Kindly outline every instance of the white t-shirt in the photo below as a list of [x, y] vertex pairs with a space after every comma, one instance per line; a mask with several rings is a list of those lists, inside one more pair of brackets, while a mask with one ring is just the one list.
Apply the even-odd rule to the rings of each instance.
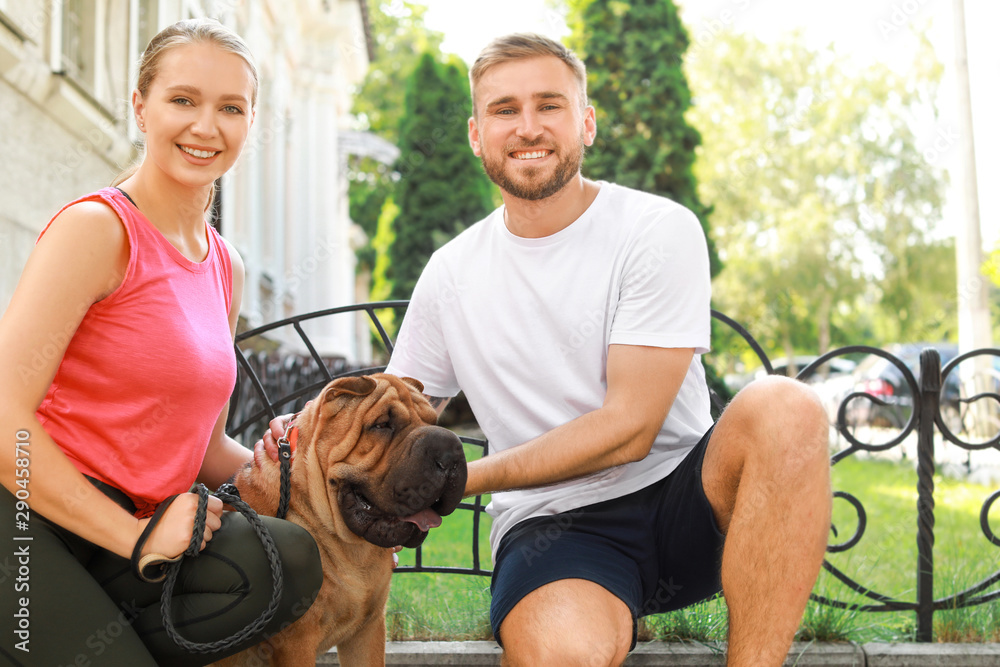
[[522, 519], [565, 511], [630, 493], [661, 479], [674, 469], [712, 424], [709, 397], [700, 357], [710, 346], [710, 279], [707, 246], [702, 229], [693, 212], [667, 199], [603, 182], [595, 201], [573, 224], [545, 238], [521, 238], [506, 229], [502, 207], [433, 253], [414, 290], [387, 372], [420, 380], [429, 396], [451, 397], [463, 390], [493, 452], [517, 446], [603, 405], [607, 389], [606, 364], [610, 344], [695, 348], [695, 358], [647, 458], [567, 482], [533, 489], [494, 493], [487, 509], [494, 519], [491, 537], [494, 553], [504, 532]]

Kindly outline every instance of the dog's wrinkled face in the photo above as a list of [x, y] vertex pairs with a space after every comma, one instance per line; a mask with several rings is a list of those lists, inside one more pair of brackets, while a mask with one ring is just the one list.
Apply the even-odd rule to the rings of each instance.
[[[375, 545], [416, 547], [426, 538], [428, 529], [441, 524], [441, 516], [452, 513], [461, 500], [466, 481], [466, 462], [461, 442], [453, 432], [435, 425], [437, 414], [421, 393], [423, 387], [415, 380], [380, 374], [372, 376], [341, 378], [328, 384], [314, 401], [298, 416], [299, 439], [293, 465], [293, 507], [298, 493], [311, 493], [308, 503], [319, 513], [318, 487], [322, 482], [332, 520], [337, 523], [337, 513], [350, 531]], [[305, 484], [294, 482], [305, 472]]]

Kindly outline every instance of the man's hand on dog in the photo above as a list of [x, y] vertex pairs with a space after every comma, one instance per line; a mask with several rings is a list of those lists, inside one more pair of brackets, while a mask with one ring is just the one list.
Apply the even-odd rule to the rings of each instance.
[[[261, 440], [258, 440], [254, 448], [258, 454], [263, 452], [275, 462], [279, 462], [279, 451], [277, 442], [285, 432], [289, 421], [295, 416], [291, 414], [287, 414], [276, 417], [269, 424], [269, 428], [264, 434]], [[398, 564], [398, 552], [402, 550], [402, 546], [391, 547], [394, 569]]]
[[[155, 553], [172, 558], [184, 553], [191, 541], [199, 498], [197, 493], [185, 493], [178, 496], [165, 511], [143, 546], [141, 555]], [[204, 534], [199, 550], [203, 549], [212, 538], [214, 532], [220, 528], [223, 503], [219, 498], [209, 495], [208, 500]], [[136, 536], [137, 541], [150, 519], [139, 520]]]

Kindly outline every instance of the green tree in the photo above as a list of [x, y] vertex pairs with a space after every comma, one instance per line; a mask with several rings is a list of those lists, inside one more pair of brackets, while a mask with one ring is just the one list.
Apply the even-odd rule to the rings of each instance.
[[[589, 178], [614, 182], [624, 186], [667, 197], [689, 208], [699, 218], [708, 243], [711, 276], [716, 276], [722, 268], [709, 223], [712, 208], [704, 204], [699, 195], [693, 169], [695, 150], [701, 143], [700, 133], [684, 118], [691, 104], [691, 94], [681, 65], [690, 41], [673, 0], [567, 0], [567, 23], [572, 30], [567, 44], [581, 57], [587, 68], [588, 97], [596, 112], [597, 135], [584, 163], [583, 172]], [[715, 369], [709, 364], [706, 368], [708, 382], [724, 402], [729, 398], [725, 385], [718, 378]]]
[[[391, 298], [392, 285], [389, 277], [390, 265], [389, 250], [395, 238], [394, 222], [400, 210], [395, 204], [393, 199], [390, 195], [385, 201], [378, 218], [377, 229], [370, 242], [372, 249], [372, 279], [369, 298], [373, 302], [383, 301]], [[387, 308], [377, 312], [377, 317], [392, 338], [398, 333], [395, 309]], [[377, 342], [374, 349], [381, 349], [381, 338], [373, 322], [370, 322], [370, 331], [373, 342]]]
[[369, 20], [375, 43], [375, 55], [361, 87], [355, 97], [352, 111], [363, 129], [377, 134], [391, 143], [398, 144], [400, 123], [403, 115], [406, 84], [422, 53], [439, 54], [443, 33], [426, 29], [424, 22], [425, 6], [404, 0], [394, 0], [390, 2], [369, 2]]
[[699, 197], [692, 168], [701, 138], [697, 130], [686, 122], [685, 115], [691, 104], [691, 96], [681, 64], [690, 41], [672, 0], [568, 0], [568, 23], [572, 31], [568, 44], [585, 62], [588, 72], [588, 95], [596, 110], [598, 133], [584, 164], [585, 175], [671, 198], [692, 210], [702, 223], [709, 241], [712, 276], [721, 269], [709, 229], [710, 208]]
[[465, 65], [456, 59], [441, 64], [431, 53], [424, 53], [407, 83], [404, 107], [406, 111], [400, 126], [400, 156], [395, 167], [401, 177], [395, 189], [395, 200], [400, 210], [395, 219], [395, 239], [389, 250], [393, 298], [409, 299], [419, 275], [433, 251], [470, 224], [484, 217], [492, 208], [490, 184], [468, 144], [466, 120], [469, 114], [469, 87]]
[[[370, 65], [364, 81], [354, 98], [353, 113], [360, 129], [374, 133], [393, 144], [398, 144], [400, 123], [403, 115], [406, 82], [411, 75], [421, 53], [438, 53], [444, 34], [424, 27], [425, 6], [404, 0], [369, 2], [369, 19], [374, 39], [375, 57]], [[383, 207], [391, 196], [398, 176], [391, 167], [370, 158], [353, 157], [349, 164], [349, 190], [350, 216], [364, 231], [370, 241], [357, 251], [359, 271], [374, 270], [379, 253], [374, 241]]]
[[349, 184], [350, 218], [361, 227], [369, 241], [356, 251], [360, 270], [373, 270], [378, 259], [379, 250], [374, 240], [378, 232], [383, 209], [391, 199], [393, 184], [390, 169], [369, 158], [357, 162], [355, 177]]
[[[995, 287], [1000, 287], [1000, 243], [997, 243], [984, 263], [982, 270], [983, 274], [990, 280]], [[991, 292], [990, 304], [991, 302], [991, 319], [994, 323], [994, 340], [1000, 339], [1000, 291], [993, 289]]]
[[727, 269], [716, 279], [713, 292], [717, 306], [746, 325], [770, 350], [822, 352], [835, 345], [854, 343], [865, 333], [872, 344], [917, 340], [932, 332], [941, 333], [941, 319], [955, 292], [954, 264], [935, 237], [943, 196], [944, 173], [921, 155], [913, 129], [915, 121], [933, 121], [933, 94], [942, 70], [925, 42], [909, 76], [901, 77], [881, 65], [860, 69], [831, 51], [811, 51], [797, 35], [771, 45], [749, 36], [719, 34], [688, 66], [697, 104], [690, 115], [705, 140], [695, 169], [703, 195], [714, 203], [716, 240]]

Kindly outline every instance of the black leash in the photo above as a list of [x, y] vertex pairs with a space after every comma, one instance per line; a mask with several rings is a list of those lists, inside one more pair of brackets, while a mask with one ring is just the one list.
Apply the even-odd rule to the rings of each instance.
[[[231, 648], [260, 632], [274, 617], [283, 592], [283, 576], [280, 557], [271, 535], [255, 511], [241, 499], [237, 487], [228, 483], [223, 485], [213, 494], [242, 514], [258, 536], [268, 558], [272, 575], [273, 587], [270, 603], [258, 618], [239, 631], [223, 639], [203, 643], [189, 641], [177, 632], [172, 619], [172, 597], [183, 556], [198, 557], [205, 528], [209, 491], [202, 483], [196, 488], [199, 498], [191, 541], [183, 554], [170, 559], [154, 553], [139, 557], [142, 547], [160, 517], [176, 496], [166, 499], [157, 509], [136, 544], [131, 560], [134, 575], [147, 582], [164, 582], [161, 597], [161, 615], [166, 633], [179, 646], [192, 653], [210, 653]], [[282, 437], [278, 440], [280, 471], [279, 505], [276, 516], [282, 520], [286, 517], [290, 501], [291, 445], [289, 441], [290, 421]]]
[[[269, 561], [273, 582], [273, 591], [269, 605], [258, 618], [239, 631], [223, 639], [203, 643], [188, 641], [176, 631], [172, 618], [172, 594], [181, 565], [180, 561], [165, 564], [166, 572], [161, 598], [161, 613], [164, 627], [168, 635], [177, 645], [192, 653], [211, 653], [229, 648], [248, 639], [261, 631], [274, 616], [283, 593], [283, 577], [280, 556], [269, 532], [254, 510], [241, 500], [238, 490], [232, 484], [224, 484], [214, 494], [241, 513], [251, 525], [261, 542]], [[191, 557], [198, 557], [205, 528], [206, 511], [209, 492], [204, 485], [198, 485], [199, 502], [191, 541], [184, 555]]]
[[299, 413], [297, 413], [286, 423], [284, 432], [277, 442], [279, 453], [280, 476], [279, 497], [279, 505], [275, 516], [280, 519], [285, 519], [288, 511], [290, 500], [290, 472], [292, 449], [292, 443], [297, 442], [297, 428], [293, 425]]

